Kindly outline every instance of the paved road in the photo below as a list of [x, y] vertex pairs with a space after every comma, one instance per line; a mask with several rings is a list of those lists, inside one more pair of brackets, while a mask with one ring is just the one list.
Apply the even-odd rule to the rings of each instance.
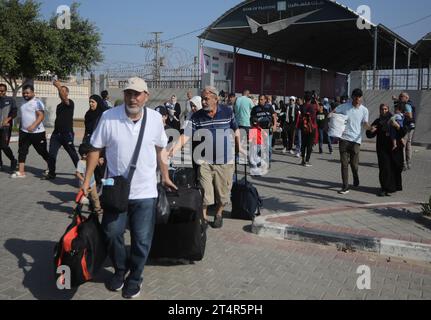
[[[206, 256], [204, 261], [191, 265], [165, 265], [151, 261], [146, 270], [142, 299], [309, 299], [431, 299], [431, 265], [362, 253], [342, 252], [334, 248], [296, 242], [260, 238], [250, 233], [250, 222], [227, 220], [222, 230], [209, 230]], [[77, 188], [71, 161], [64, 152], [60, 152], [59, 177], [54, 183], [39, 180], [45, 166], [33, 150], [29, 159], [29, 177], [25, 180], [11, 180], [5, 173], [0, 173], [1, 208], [0, 213], [0, 299], [121, 299], [121, 295], [108, 292], [103, 285], [113, 270], [108, 266], [93, 283], [85, 284], [76, 291], [62, 292], [55, 289], [52, 262], [53, 247], [70, 221], [68, 217]], [[299, 161], [289, 156], [275, 155], [276, 161], [269, 176], [253, 180], [265, 200], [265, 213], [271, 213], [330, 207], [345, 204], [359, 204], [389, 201], [375, 197], [377, 179], [376, 156], [371, 146], [366, 146], [367, 151], [362, 153], [361, 189], [346, 196], [341, 196], [336, 193], [340, 181], [337, 155], [313, 155], [313, 168], [304, 168], [298, 165]], [[430, 170], [431, 166], [431, 150], [420, 149], [416, 155], [413, 170], [407, 173], [405, 180], [405, 190], [390, 201], [424, 201], [431, 192]], [[361, 264], [371, 267], [371, 290], [360, 290], [355, 286], [359, 276], [356, 272]]]

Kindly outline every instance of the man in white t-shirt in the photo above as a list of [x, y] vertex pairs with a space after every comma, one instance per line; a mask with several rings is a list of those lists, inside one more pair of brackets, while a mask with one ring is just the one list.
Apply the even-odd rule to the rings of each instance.
[[352, 102], [338, 106], [335, 111], [336, 113], [345, 115], [348, 117], [345, 131], [340, 139], [339, 146], [342, 168], [342, 176], [343, 184], [342, 188], [339, 192], [339, 194], [345, 194], [349, 193], [349, 162], [353, 173], [354, 187], [359, 187], [360, 184], [358, 171], [359, 163], [360, 148], [362, 141], [362, 132], [363, 128], [367, 130], [371, 129], [369, 122], [369, 111], [362, 103], [363, 92], [359, 89], [355, 89], [352, 93]]
[[19, 135], [19, 148], [18, 153], [19, 171], [11, 175], [12, 179], [26, 178], [25, 169], [25, 163], [31, 144], [37, 152], [48, 164], [49, 158], [49, 154], [47, 148], [47, 143], [45, 129], [43, 123], [45, 116], [45, 106], [39, 99], [35, 98], [34, 87], [31, 85], [25, 85], [22, 90], [24, 100], [27, 102], [21, 106], [20, 111], [21, 121]]
[[[106, 158], [108, 170], [108, 178], [119, 176], [127, 177], [129, 172], [132, 158], [138, 139], [143, 119], [144, 109], [147, 114], [147, 118], [144, 136], [135, 172], [131, 184], [129, 197], [128, 212], [104, 212], [102, 226], [106, 236], [109, 254], [114, 265], [115, 273], [107, 287], [112, 291], [123, 291], [123, 297], [128, 299], [138, 297], [142, 286], [144, 267], [150, 251], [154, 231], [156, 212], [156, 204], [158, 195], [156, 170], [158, 166], [162, 175], [162, 182], [165, 187], [176, 189], [169, 177], [167, 162], [167, 153], [165, 149], [167, 145], [168, 139], [165, 133], [162, 117], [158, 112], [145, 107], [149, 97], [147, 83], [141, 78], [132, 78], [128, 80], [124, 95], [125, 104], [116, 108], [106, 111], [101, 118], [97, 127], [91, 139], [92, 150], [88, 155], [86, 176], [82, 188], [87, 195], [90, 185], [91, 178], [97, 165], [101, 150], [106, 148]], [[128, 218], [131, 234], [131, 248], [130, 257], [128, 260], [124, 239], [124, 233], [126, 228]], [[126, 280], [125, 277], [129, 270], [130, 272]]]

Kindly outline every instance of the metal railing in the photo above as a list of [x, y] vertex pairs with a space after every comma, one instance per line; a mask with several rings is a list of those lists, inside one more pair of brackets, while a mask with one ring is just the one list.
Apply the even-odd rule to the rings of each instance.
[[[58, 90], [53, 85], [50, 77], [37, 77], [34, 81], [35, 94], [39, 97], [58, 97]], [[62, 85], [67, 86], [69, 90], [69, 94], [71, 98], [88, 98], [91, 94], [91, 82], [86, 80], [79, 84], [75, 81], [71, 82], [65, 82], [65, 80], [60, 80], [62, 81]], [[17, 97], [22, 96], [22, 88], [18, 90]], [[8, 95], [12, 95], [12, 90], [8, 85]], [[22, 80], [18, 80], [16, 84], [20, 85], [22, 84]]]
[[373, 71], [368, 71], [362, 72], [362, 81], [363, 89], [370, 90], [374, 89], [381, 90], [431, 90], [430, 77], [427, 69], [414, 69], [412, 70], [396, 70], [393, 74], [392, 70], [379, 70], [374, 78]]

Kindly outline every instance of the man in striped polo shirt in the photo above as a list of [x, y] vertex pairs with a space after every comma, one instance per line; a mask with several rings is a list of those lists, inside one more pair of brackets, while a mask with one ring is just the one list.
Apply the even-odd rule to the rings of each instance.
[[204, 191], [203, 211], [204, 219], [208, 222], [208, 207], [215, 204], [217, 205], [217, 209], [216, 216], [212, 225], [214, 229], [223, 227], [223, 212], [224, 208], [230, 201], [230, 194], [232, 186], [234, 167], [234, 153], [240, 150], [240, 131], [232, 109], [218, 104], [218, 98], [219, 94], [216, 88], [208, 86], [202, 92], [202, 109], [193, 115], [189, 124], [179, 141], [172, 149], [171, 156], [181, 149], [192, 137], [194, 141], [201, 142], [193, 149], [193, 161], [199, 165], [199, 181]]

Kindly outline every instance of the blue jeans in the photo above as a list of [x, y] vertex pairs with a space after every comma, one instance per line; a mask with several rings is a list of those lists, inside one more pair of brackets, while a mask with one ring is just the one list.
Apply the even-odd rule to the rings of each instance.
[[328, 141], [328, 147], [330, 152], [332, 153], [333, 151], [331, 140], [331, 139], [327, 134], [324, 129], [319, 129], [319, 150], [321, 154], [323, 151], [324, 138], [326, 134]]
[[69, 155], [73, 162], [75, 169], [79, 161], [79, 157], [74, 144], [74, 132], [67, 132], [65, 133], [53, 133], [51, 136], [49, 150], [49, 160], [48, 162], [49, 172], [52, 176], [56, 174], [56, 161], [59, 149], [63, 147]]
[[302, 149], [302, 130], [300, 129], [296, 129], [296, 133], [295, 135], [297, 140], [296, 143], [296, 152], [297, 154], [301, 153]]
[[[113, 264], [116, 273], [126, 274], [129, 269], [130, 273], [127, 280], [127, 285], [139, 285], [143, 280], [143, 272], [151, 247], [155, 227], [156, 207], [156, 199], [145, 199], [143, 200], [129, 200], [129, 212], [117, 214], [105, 212], [102, 222], [102, 226], [106, 237], [108, 252]], [[131, 246], [130, 257], [127, 257], [127, 253], [124, 238], [128, 217], [131, 234]]]

